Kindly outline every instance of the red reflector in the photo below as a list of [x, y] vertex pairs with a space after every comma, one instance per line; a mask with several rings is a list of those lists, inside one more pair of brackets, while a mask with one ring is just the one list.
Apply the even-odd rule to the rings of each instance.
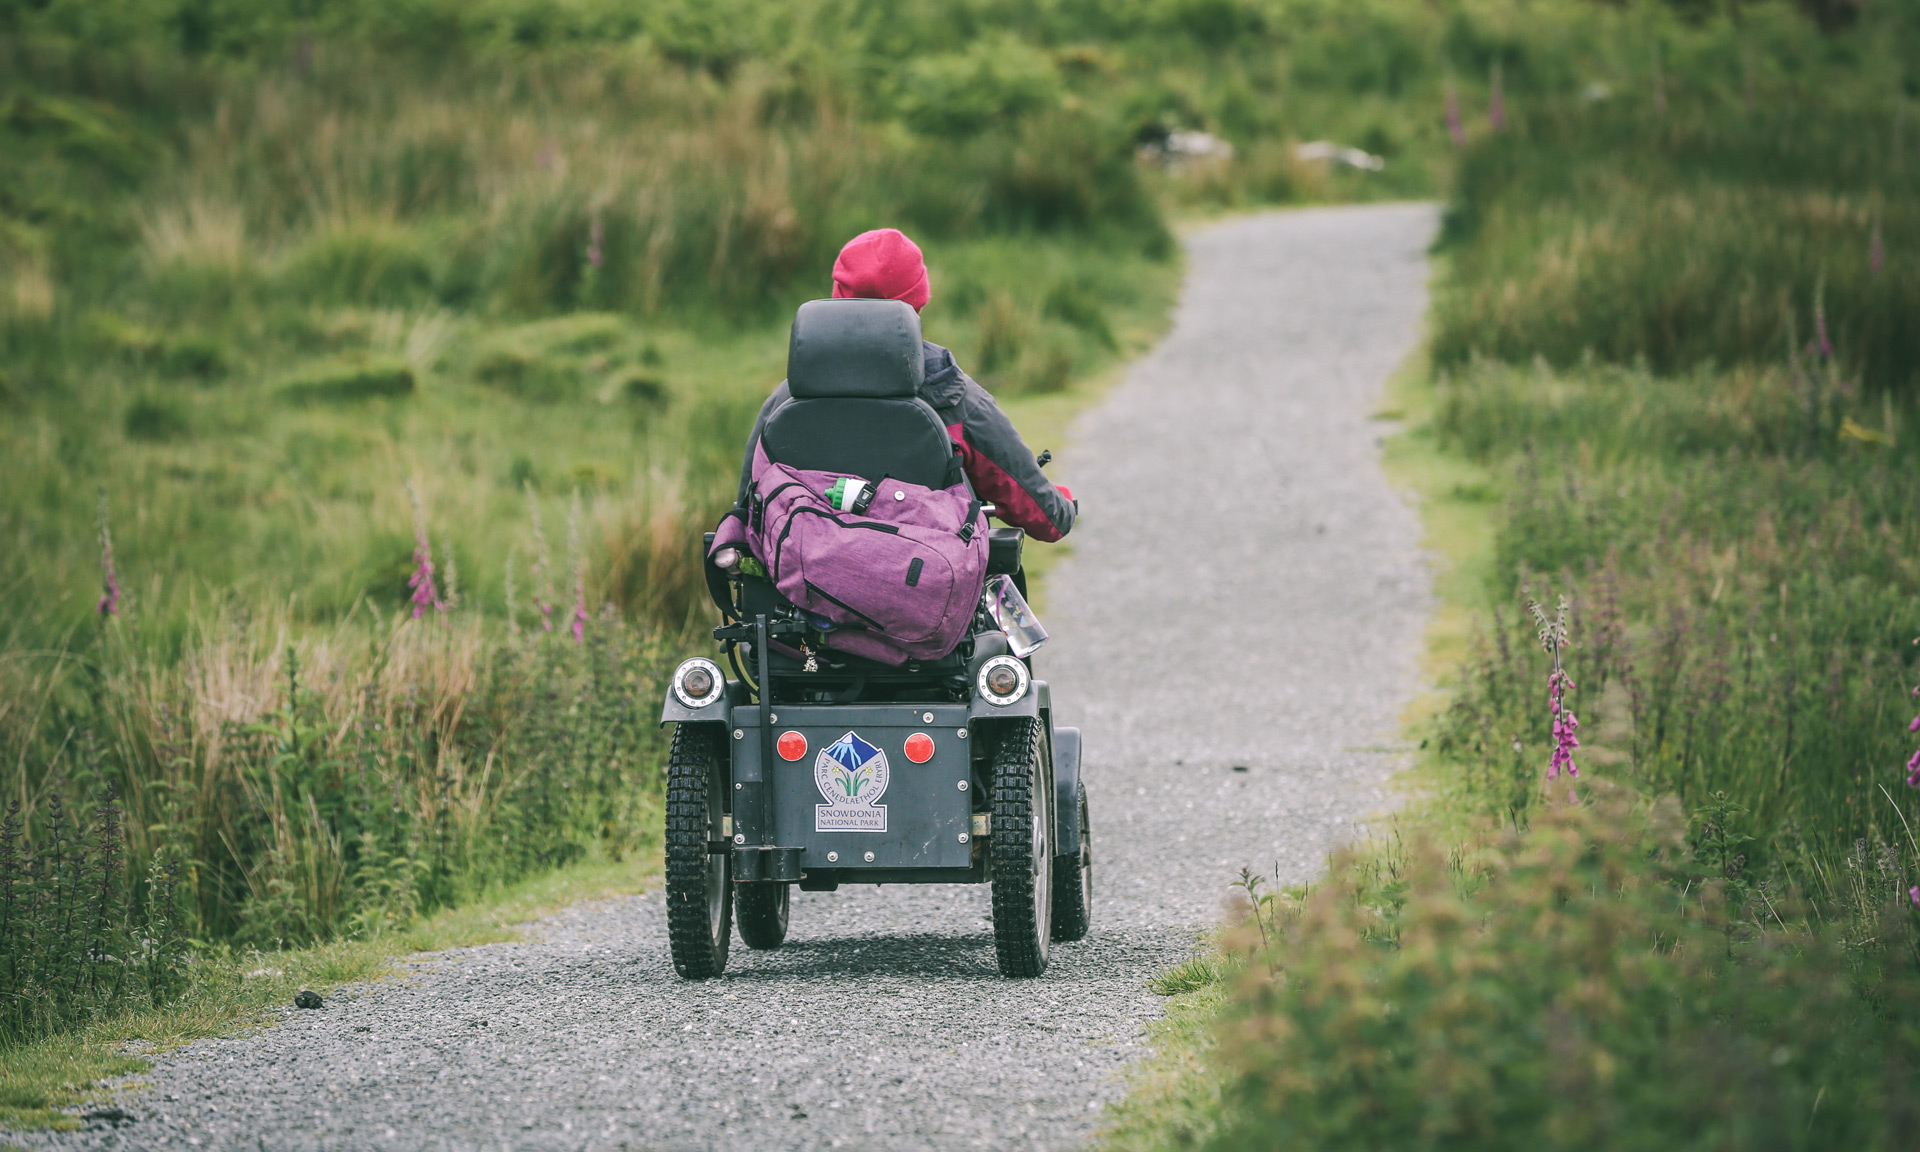
[[777, 749], [781, 757], [788, 761], [796, 761], [806, 754], [807, 742], [804, 736], [796, 731], [787, 731], [778, 738]]
[[918, 764], [926, 763], [934, 755], [935, 745], [931, 737], [924, 733], [914, 733], [905, 740], [904, 753], [911, 762]]

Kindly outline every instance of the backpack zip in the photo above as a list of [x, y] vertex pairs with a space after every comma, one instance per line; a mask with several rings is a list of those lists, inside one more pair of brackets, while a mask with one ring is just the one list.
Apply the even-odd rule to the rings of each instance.
[[858, 618], [876, 631], [884, 632], [885, 628], [880, 622], [820, 588], [811, 582], [803, 579], [803, 585], [809, 592], [826, 600]]
[[855, 521], [850, 523], [829, 512], [801, 505], [791, 510], [787, 523], [777, 540], [769, 570], [777, 575], [784, 544], [798, 517], [802, 513], [824, 517], [844, 528], [858, 528], [899, 536], [899, 529], [893, 525]]

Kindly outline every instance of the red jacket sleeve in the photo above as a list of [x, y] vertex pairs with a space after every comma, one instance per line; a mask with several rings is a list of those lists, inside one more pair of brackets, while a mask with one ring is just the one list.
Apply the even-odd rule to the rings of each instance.
[[961, 423], [948, 425], [949, 434], [958, 445], [965, 471], [978, 497], [995, 505], [997, 518], [1046, 543], [1061, 540], [1071, 529], [1075, 514], [1074, 505], [1043, 474], [1034, 455], [986, 390], [968, 378]]

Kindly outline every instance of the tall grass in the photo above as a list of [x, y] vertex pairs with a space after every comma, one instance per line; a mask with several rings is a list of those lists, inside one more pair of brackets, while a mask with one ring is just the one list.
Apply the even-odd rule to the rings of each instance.
[[1522, 584], [1537, 596], [1567, 593], [1576, 607], [1569, 668], [1579, 688], [1588, 765], [1693, 807], [1725, 792], [1745, 810], [1741, 829], [1756, 839], [1749, 863], [1809, 891], [1824, 890], [1857, 840], [1897, 844], [1920, 811], [1897, 768], [1905, 760], [1919, 573], [1910, 560], [1920, 543], [1911, 462], [1916, 430], [1909, 410], [1855, 397], [1854, 414], [1808, 426], [1806, 386], [1781, 369], [1663, 380], [1632, 369], [1596, 369], [1569, 377], [1482, 363], [1447, 380], [1437, 423], [1440, 438], [1513, 477], [1497, 540], [1497, 568], [1516, 582], [1495, 591], [1495, 620], [1439, 736], [1442, 749], [1468, 773], [1467, 797], [1502, 817], [1522, 819], [1539, 798], [1535, 768], [1546, 739], [1530, 626], [1514, 608]]
[[1920, 248], [1920, 159], [1902, 126], [1913, 113], [1891, 83], [1880, 91], [1800, 96], [1771, 92], [1749, 112], [1729, 93], [1676, 91], [1663, 117], [1630, 98], [1548, 105], [1518, 119], [1516, 129], [1469, 153], [1460, 172], [1462, 199], [1449, 215], [1446, 240], [1461, 275], [1460, 290], [1443, 295], [1436, 311], [1435, 357], [1443, 366], [1463, 363], [1475, 353], [1502, 359], [1542, 358], [1569, 367], [1588, 355], [1619, 362], [1643, 361], [1660, 372], [1782, 361], [1790, 340], [1813, 341], [1816, 302], [1828, 334], [1869, 386], [1911, 392], [1919, 365], [1905, 323], [1920, 305], [1920, 275], [1911, 254]]
[[[294, 636], [287, 616], [216, 619], [193, 637], [178, 660], [158, 663], [125, 643], [136, 620], [110, 619], [86, 651], [85, 702], [46, 702], [50, 710], [99, 727], [10, 728], [5, 752], [30, 770], [11, 774], [7, 806], [11, 838], [31, 820], [42, 829], [38, 854], [9, 852], [2, 904], [20, 933], [8, 935], [18, 961], [0, 987], [9, 1037], [74, 1020], [161, 984], [124, 979], [110, 996], [87, 976], [90, 996], [64, 995], [47, 1007], [45, 973], [102, 964], [140, 976], [127, 951], [71, 926], [76, 908], [101, 923], [166, 923], [175, 936], [268, 949], [392, 931], [422, 914], [590, 853], [617, 857], [649, 842], [662, 739], [650, 718], [662, 667], [676, 655], [658, 635], [606, 613], [585, 623], [582, 641], [536, 622], [500, 643], [471, 610]], [[54, 733], [73, 753], [33, 746]], [[125, 877], [165, 876], [165, 884], [132, 885]], [[36, 779], [35, 765], [50, 762], [61, 771]]]

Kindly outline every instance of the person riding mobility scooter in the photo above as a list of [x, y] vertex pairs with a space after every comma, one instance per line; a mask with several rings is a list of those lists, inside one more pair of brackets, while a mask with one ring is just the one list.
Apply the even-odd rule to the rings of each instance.
[[999, 971], [1008, 976], [1037, 976], [1046, 968], [1052, 943], [1083, 938], [1091, 916], [1091, 836], [1078, 729], [1055, 726], [1049, 685], [1033, 676], [1030, 655], [1046, 637], [1025, 603], [1020, 528], [990, 529], [946, 426], [919, 393], [925, 370], [918, 314], [899, 300], [833, 299], [801, 306], [791, 330], [786, 401], [772, 412], [754, 446], [745, 498], [706, 539], [706, 577], [725, 622], [714, 630], [733, 675], [705, 656], [688, 659], [674, 672], [661, 720], [675, 723], [667, 772], [666, 879], [670, 944], [675, 969], [688, 980], [717, 977], [726, 965], [734, 920], [749, 948], [777, 949], [787, 932], [791, 888], [829, 893], [843, 883], [988, 883]]

